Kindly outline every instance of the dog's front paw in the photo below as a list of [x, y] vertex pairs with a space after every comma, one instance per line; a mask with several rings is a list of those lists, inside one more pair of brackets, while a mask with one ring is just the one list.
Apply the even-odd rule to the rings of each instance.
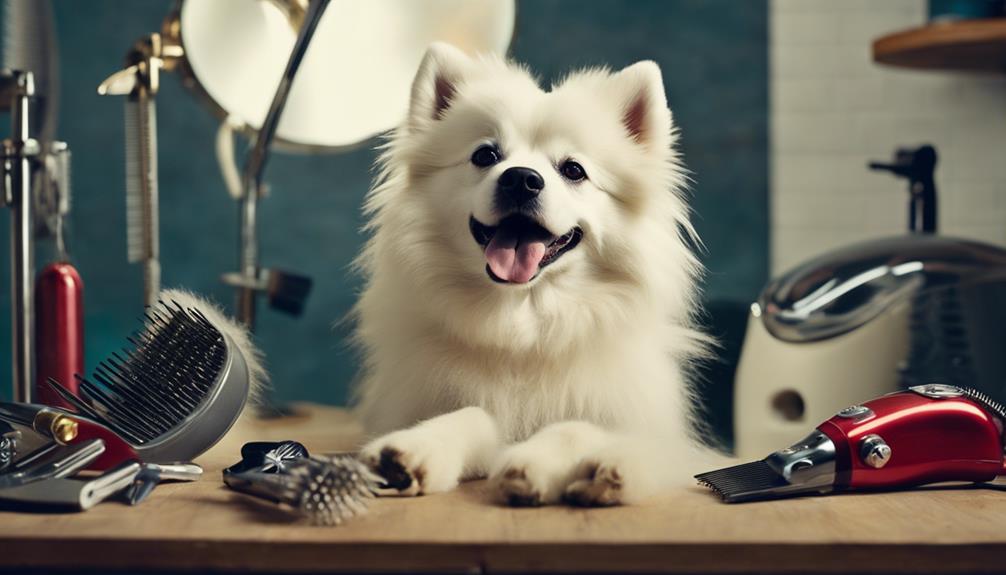
[[549, 502], [548, 486], [539, 478], [535, 476], [527, 466], [515, 466], [507, 468], [494, 477], [493, 483], [498, 499], [505, 504], [515, 507], [535, 507]]
[[669, 477], [674, 471], [667, 458], [654, 455], [660, 448], [652, 442], [628, 442], [623, 440], [600, 450], [584, 458], [578, 466], [563, 494], [564, 501], [573, 505], [594, 507], [638, 503], [659, 493], [670, 484]]
[[603, 464], [597, 461], [587, 460], [580, 464], [576, 474], [577, 478], [567, 487], [563, 495], [563, 500], [573, 505], [589, 507], [618, 505], [623, 503], [624, 476], [617, 466]]
[[491, 482], [497, 498], [502, 503], [517, 507], [530, 507], [558, 503], [563, 493], [563, 489], [571, 478], [572, 464], [527, 444], [520, 444], [505, 451], [501, 456], [495, 467]]
[[361, 450], [359, 457], [369, 468], [383, 479], [387, 487], [400, 495], [411, 496], [447, 491], [457, 486], [462, 471], [463, 463], [459, 454], [453, 452], [434, 437], [420, 429], [410, 429], [391, 433], [372, 441]]

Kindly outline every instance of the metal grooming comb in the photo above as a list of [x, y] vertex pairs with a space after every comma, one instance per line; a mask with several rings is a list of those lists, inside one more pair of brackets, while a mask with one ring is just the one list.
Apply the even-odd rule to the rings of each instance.
[[144, 276], [144, 305], [153, 305], [160, 290], [158, 184], [157, 166], [156, 103], [146, 89], [138, 89], [135, 95], [130, 95], [125, 104], [127, 229], [127, 258], [130, 263], [142, 263]]
[[137, 41], [127, 57], [127, 67], [104, 80], [98, 88], [99, 95], [125, 95], [126, 189], [127, 211], [127, 253], [129, 263], [142, 262], [144, 267], [144, 305], [152, 305], [156, 302], [160, 289], [159, 233], [156, 104], [155, 97], [159, 88], [160, 71], [164, 64], [160, 34], [153, 34]]

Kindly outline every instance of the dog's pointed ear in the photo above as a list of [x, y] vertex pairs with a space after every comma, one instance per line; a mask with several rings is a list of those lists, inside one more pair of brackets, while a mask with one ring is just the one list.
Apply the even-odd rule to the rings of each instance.
[[424, 121], [439, 120], [451, 104], [459, 87], [473, 63], [470, 57], [460, 50], [449, 44], [438, 42], [429, 47], [421, 63], [412, 87], [409, 115], [409, 123], [413, 126], [421, 125]]
[[671, 116], [668, 108], [660, 67], [654, 61], [640, 61], [621, 70], [612, 76], [615, 92], [621, 106], [621, 121], [629, 137], [640, 144], [653, 149], [665, 149], [670, 145], [671, 133]]

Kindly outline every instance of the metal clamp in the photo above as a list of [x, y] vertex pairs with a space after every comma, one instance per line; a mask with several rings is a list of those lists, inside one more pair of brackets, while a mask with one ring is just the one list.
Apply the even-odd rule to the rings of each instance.
[[310, 277], [275, 269], [265, 269], [259, 268], [255, 276], [249, 276], [243, 273], [237, 272], [226, 273], [221, 275], [221, 282], [229, 286], [253, 293], [266, 293], [270, 307], [294, 316], [301, 316], [313, 283]]

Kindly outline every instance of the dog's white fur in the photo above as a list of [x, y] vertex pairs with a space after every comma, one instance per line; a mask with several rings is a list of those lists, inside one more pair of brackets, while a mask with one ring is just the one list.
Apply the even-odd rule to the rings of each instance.
[[[691, 437], [692, 399], [685, 369], [703, 351], [705, 339], [693, 326], [699, 264], [687, 245], [695, 236], [682, 195], [686, 179], [674, 148], [676, 136], [657, 64], [645, 60], [614, 73], [598, 68], [573, 74], [546, 92], [523, 67], [494, 58], [473, 59], [447, 44], [431, 46], [415, 79], [408, 120], [393, 134], [380, 162], [380, 175], [366, 205], [372, 236], [358, 262], [368, 282], [356, 309], [359, 342], [366, 358], [358, 408], [367, 429], [376, 437], [361, 450], [361, 457], [407, 494], [443, 492], [465, 479], [490, 475], [501, 499], [517, 505], [567, 501], [595, 505], [636, 502], [674, 482], [688, 480], [688, 464], [702, 453]], [[582, 241], [525, 285], [497, 284], [487, 276], [483, 251], [469, 232], [469, 216], [493, 226], [503, 217], [492, 207], [496, 181], [504, 169], [514, 166], [532, 167], [545, 178], [539, 222], [558, 236], [578, 225], [585, 231]], [[504, 160], [486, 170], [469, 161], [474, 149], [487, 142], [499, 143]], [[582, 164], [589, 178], [576, 184], [562, 178], [556, 167], [570, 157]]]

